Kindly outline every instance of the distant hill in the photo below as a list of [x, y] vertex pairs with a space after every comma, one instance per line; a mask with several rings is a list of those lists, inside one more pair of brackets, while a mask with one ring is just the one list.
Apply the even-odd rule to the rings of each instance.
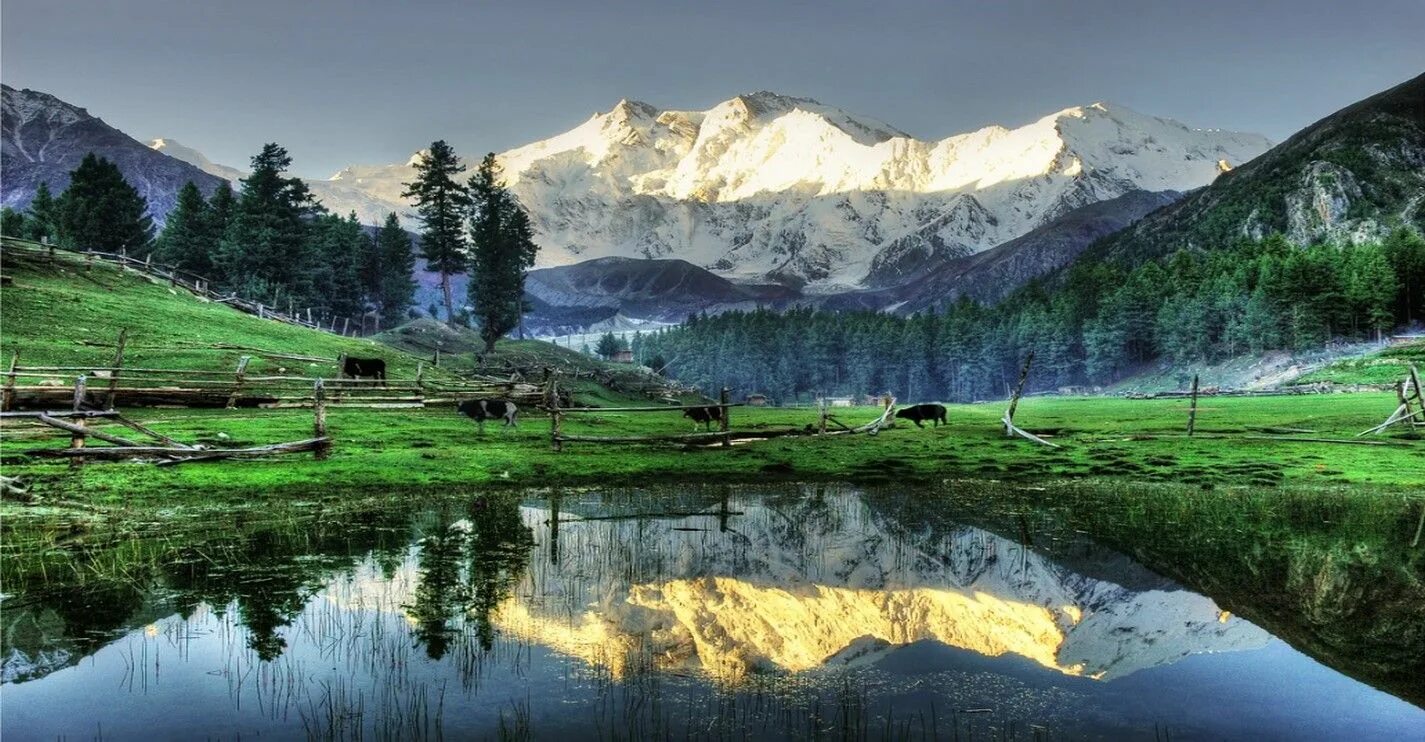
[[1212, 183], [1088, 249], [1086, 259], [1137, 262], [1185, 248], [1223, 247], [1242, 237], [1258, 238], [1279, 232], [1295, 243], [1373, 239], [1402, 224], [1425, 230], [1425, 74], [1345, 108], [1309, 126], [1257, 158], [1219, 177]]
[[27, 208], [39, 184], [44, 181], [56, 196], [68, 186], [70, 171], [77, 167], [85, 155], [92, 152], [115, 163], [128, 181], [146, 200], [156, 224], [161, 224], [176, 202], [177, 193], [186, 182], [193, 181], [206, 195], [217, 188], [224, 180], [192, 165], [154, 150], [78, 107], [43, 92], [0, 85], [0, 180], [0, 202], [18, 210]]

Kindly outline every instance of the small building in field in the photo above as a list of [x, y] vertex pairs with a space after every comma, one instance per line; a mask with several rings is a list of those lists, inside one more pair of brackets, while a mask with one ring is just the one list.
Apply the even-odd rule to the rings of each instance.
[[766, 406], [769, 404], [769, 400], [765, 394], [757, 393], [747, 395], [744, 402], [749, 406]]
[[628, 349], [615, 351], [612, 361], [620, 363], [634, 363], [634, 358], [633, 351]]
[[824, 403], [829, 407], [852, 407], [855, 401], [853, 397], [824, 397]]

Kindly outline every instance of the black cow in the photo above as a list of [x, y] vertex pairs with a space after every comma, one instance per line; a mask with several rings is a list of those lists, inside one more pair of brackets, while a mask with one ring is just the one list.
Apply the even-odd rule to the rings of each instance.
[[457, 406], [458, 412], [466, 415], [476, 421], [481, 431], [484, 431], [484, 424], [487, 419], [504, 419], [504, 427], [516, 427], [517, 406], [508, 400], [492, 399], [473, 399], [460, 402]]
[[713, 422], [721, 422], [723, 418], [723, 411], [721, 407], [716, 406], [689, 407], [683, 411], [683, 417], [693, 420], [695, 430], [697, 424], [704, 424], [707, 430], [711, 431], [711, 426]]
[[948, 424], [946, 407], [939, 404], [918, 404], [898, 410], [895, 414], [896, 418], [912, 420], [919, 427], [923, 428], [922, 421], [934, 421], [934, 425], [938, 427], [942, 423]]
[[384, 360], [379, 358], [365, 358], [344, 356], [342, 362], [342, 376], [354, 379], [368, 377], [380, 381], [385, 387], [386, 375], [386, 364]]

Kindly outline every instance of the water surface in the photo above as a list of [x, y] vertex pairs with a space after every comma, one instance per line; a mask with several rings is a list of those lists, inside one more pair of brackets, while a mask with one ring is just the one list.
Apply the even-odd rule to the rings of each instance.
[[477, 497], [423, 507], [395, 507], [306, 524], [247, 525], [224, 537], [166, 540], [153, 569], [136, 569], [118, 552], [91, 573], [47, 576], [4, 598], [3, 734], [8, 739], [92, 738], [137, 739], [364, 737], [710, 738], [1057, 737], [1399, 739], [1425, 736], [1425, 710], [1312, 659], [1266, 629], [1081, 534], [1045, 531], [1026, 521], [958, 518], [909, 493], [869, 493], [841, 487], [782, 486], [759, 489], [699, 488], [667, 492], [589, 492]]

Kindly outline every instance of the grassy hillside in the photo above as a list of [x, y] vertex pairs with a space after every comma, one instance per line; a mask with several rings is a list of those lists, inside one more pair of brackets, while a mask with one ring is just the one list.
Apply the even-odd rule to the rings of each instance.
[[[129, 330], [124, 363], [133, 367], [233, 370], [241, 355], [254, 355], [249, 369], [255, 373], [283, 369], [311, 376], [334, 376], [339, 353], [385, 358], [392, 377], [414, 377], [416, 363], [422, 359], [367, 339], [347, 338], [252, 316], [135, 272], [122, 270], [99, 261], [89, 268], [78, 256], [59, 252], [53, 262], [41, 255], [5, 250], [2, 270], [14, 281], [0, 293], [3, 326], [0, 330], [0, 347], [6, 366], [13, 352], [19, 350], [21, 365], [109, 365], [120, 329]], [[245, 350], [210, 348], [216, 343], [298, 355], [332, 359], [327, 363], [298, 362], [266, 359]]]

